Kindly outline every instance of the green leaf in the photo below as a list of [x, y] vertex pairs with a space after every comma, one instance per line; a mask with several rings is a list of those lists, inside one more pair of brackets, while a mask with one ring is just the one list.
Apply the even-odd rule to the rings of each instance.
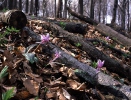
[[36, 58], [34, 53], [24, 53], [23, 56], [25, 56], [26, 59], [32, 63], [37, 62], [38, 61], [37, 56]]
[[8, 70], [8, 66], [6, 66], [1, 70], [0, 75], [0, 80], [7, 75], [8, 75], [7, 68]]
[[9, 100], [12, 96], [13, 98], [14, 93], [13, 92], [15, 87], [11, 88], [13, 89], [8, 90], [4, 93], [2, 95], [2, 100]]

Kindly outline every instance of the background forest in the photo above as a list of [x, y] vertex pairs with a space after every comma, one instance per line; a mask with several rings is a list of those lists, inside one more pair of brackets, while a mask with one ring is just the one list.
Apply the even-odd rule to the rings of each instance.
[[128, 32], [131, 30], [131, 26], [130, 13], [131, 15], [130, 7], [131, 1], [129, 0], [0, 0], [1, 4], [1, 10], [4, 9], [18, 9], [23, 11], [28, 14], [37, 16], [37, 14], [40, 16], [49, 17], [66, 18], [75, 18], [69, 14], [68, 13], [66, 7], [67, 6], [68, 6], [73, 10], [76, 12], [78, 12], [81, 14], [89, 17], [96, 20], [97, 21], [106, 24], [106, 23], [110, 23], [113, 25], [119, 25], [123, 31], [125, 28], [127, 33]]

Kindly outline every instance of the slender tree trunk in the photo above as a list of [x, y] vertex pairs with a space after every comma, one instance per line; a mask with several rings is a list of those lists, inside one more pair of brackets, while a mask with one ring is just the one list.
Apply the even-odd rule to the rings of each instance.
[[7, 0], [3, 0], [3, 8], [7, 8]]
[[17, 0], [13, 0], [13, 9], [17, 9]]
[[127, 28], [129, 32], [130, 30], [130, 23], [131, 25], [130, 20], [130, 9], [129, 8], [130, 4], [129, 0], [128, 1], [127, 7], [128, 19], [128, 23]]
[[57, 18], [62, 18], [62, 3], [63, 5], [62, 0], [59, 0], [58, 3], [58, 7], [57, 14]]
[[37, 16], [38, 15], [39, 7], [39, 0], [35, 0], [35, 15]]
[[47, 7], [46, 9], [47, 5], [47, 0], [43, 0], [43, 16], [45, 16], [45, 14]]
[[22, 10], [22, 0], [19, 0], [19, 10]]
[[30, 2], [30, 15], [32, 15], [34, 10], [33, 11], [33, 7], [34, 1], [32, 0]]
[[13, 9], [13, 4], [12, 0], [8, 0], [8, 9], [11, 9], [9, 10]]
[[29, 1], [30, 0], [26, 0], [26, 5], [25, 12], [28, 13]]
[[99, 22], [101, 22], [101, 2], [102, 4], [101, 0], [99, 0]]
[[113, 14], [111, 22], [112, 26], [114, 24], [116, 20], [116, 16], [118, 4], [118, 0], [115, 0], [114, 3]]
[[57, 17], [56, 14], [57, 13], [56, 10], [56, 0], [55, 1], [55, 19]]
[[121, 26], [123, 29], [124, 31], [125, 27], [125, 23], [126, 17], [125, 18], [126, 12], [126, 0], [123, 0], [122, 3], [121, 16]]
[[94, 0], [91, 0], [90, 13], [90, 18], [94, 19], [94, 7], [95, 3], [94, 5]]
[[79, 12], [82, 16], [83, 14], [83, 0], [79, 0], [79, 5], [78, 3], [79, 10]]
[[65, 0], [64, 11], [64, 17], [66, 20], [67, 16], [67, 1], [69, 0]]

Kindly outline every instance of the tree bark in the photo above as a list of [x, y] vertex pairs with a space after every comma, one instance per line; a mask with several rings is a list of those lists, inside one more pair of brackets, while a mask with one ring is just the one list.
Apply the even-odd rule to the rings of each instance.
[[78, 3], [79, 10], [79, 12], [82, 16], [83, 14], [83, 0], [79, 0], [79, 5]]
[[[66, 64], [66, 66], [70, 67], [74, 66], [72, 67], [79, 69], [75, 71], [77, 72], [75, 73], [79, 76], [80, 76], [86, 80], [86, 81], [91, 83], [92, 84], [97, 86], [101, 86], [106, 89], [108, 89], [108, 93], [109, 92], [115, 95], [116, 96], [121, 97], [123, 99], [127, 99], [127, 100], [131, 99], [131, 94], [130, 89], [131, 87], [124, 84], [121, 84], [121, 83], [110, 76], [107, 75], [101, 72], [99, 72], [95, 69], [94, 68], [89, 66], [86, 64], [80, 62], [70, 55], [66, 53], [60, 49], [56, 46], [50, 43], [48, 43], [48, 47], [49, 47], [52, 53], [55, 53], [56, 51], [61, 52], [61, 56], [62, 57], [58, 58], [58, 62], [65, 64]], [[35, 34], [34, 32], [30, 30], [26, 27], [24, 29], [28, 34], [30, 36], [36, 40], [36, 41], [40, 41], [40, 36]]]
[[34, 0], [31, 0], [30, 3], [30, 15], [32, 15], [34, 10], [33, 11]]
[[90, 24], [95, 26], [96, 30], [97, 30], [102, 34], [108, 36], [112, 38], [115, 38], [115, 42], [116, 41], [125, 46], [129, 46], [130, 48], [131, 44], [131, 39], [124, 36], [115, 31], [109, 27], [104, 24], [101, 24], [100, 22], [100, 24], [96, 21], [86, 16], [81, 16], [83, 15], [78, 14], [73, 11], [68, 7], [68, 10], [71, 14], [72, 15], [80, 19], [81, 20], [82, 20]]
[[90, 18], [94, 19], [94, 9], [95, 1], [93, 0], [91, 0], [90, 13]]
[[114, 24], [116, 20], [116, 16], [118, 4], [118, 0], [115, 0], [114, 3], [113, 14], [111, 22], [112, 26]]
[[19, 10], [22, 10], [22, 0], [19, 0]]
[[27, 22], [27, 19], [24, 13], [20, 11], [16, 10], [8, 10], [8, 11], [2, 14], [1, 14], [0, 18], [0, 22], [1, 20], [2, 22], [7, 24], [12, 27], [14, 27], [18, 29], [21, 29], [26, 26]]
[[58, 5], [57, 16], [56, 14], [57, 18], [62, 18], [62, 0], [60, 0], [58, 1]]
[[30, 0], [26, 0], [26, 5], [25, 12], [28, 13], [29, 1]]

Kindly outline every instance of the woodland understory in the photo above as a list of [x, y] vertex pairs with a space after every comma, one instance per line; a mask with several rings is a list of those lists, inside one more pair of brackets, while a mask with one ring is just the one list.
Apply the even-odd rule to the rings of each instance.
[[[28, 16], [28, 22], [24, 28], [18, 31], [17, 29], [0, 24], [1, 31], [0, 29], [1, 36], [0, 45], [0, 70], [6, 67], [7, 69], [7, 73], [4, 77], [0, 78], [0, 93], [1, 95], [12, 89], [12, 95], [10, 100], [131, 100], [131, 40], [129, 36], [123, 35], [117, 32], [108, 26], [98, 23], [93, 20], [89, 19], [85, 16], [82, 16], [72, 11], [68, 8], [69, 12], [74, 16], [78, 18], [77, 20], [59, 19], [46, 19]], [[104, 61], [104, 65], [98, 68], [98, 61]], [[43, 35], [43, 41], [41, 39]]]

